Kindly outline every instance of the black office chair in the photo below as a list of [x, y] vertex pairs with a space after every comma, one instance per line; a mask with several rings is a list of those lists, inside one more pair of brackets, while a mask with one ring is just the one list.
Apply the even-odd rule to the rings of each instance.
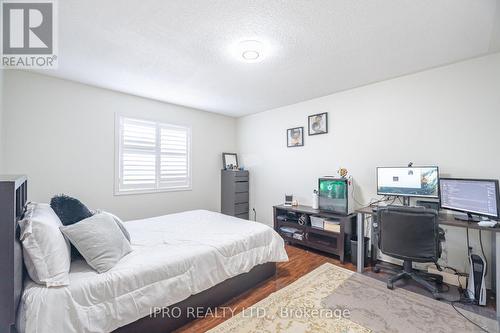
[[[444, 232], [438, 225], [438, 214], [437, 210], [415, 207], [389, 206], [378, 209], [374, 223], [374, 228], [375, 234], [378, 240], [378, 246], [382, 253], [395, 258], [403, 260], [403, 270], [388, 279], [387, 286], [389, 289], [393, 289], [394, 282], [403, 279], [411, 279], [415, 281], [433, 294], [436, 299], [440, 299], [439, 290], [434, 285], [428, 282], [428, 279], [442, 285], [443, 278], [439, 275], [415, 271], [412, 267], [413, 262], [433, 262], [440, 271], [441, 269], [437, 263], [442, 251], [441, 243], [444, 239]], [[377, 264], [373, 270], [376, 272], [380, 271], [380, 265]]]

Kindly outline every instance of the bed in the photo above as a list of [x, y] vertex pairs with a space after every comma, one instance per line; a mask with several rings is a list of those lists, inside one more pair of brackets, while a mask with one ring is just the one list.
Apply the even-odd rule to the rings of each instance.
[[[15, 320], [19, 332], [59, 333], [82, 332], [136, 332], [140, 330], [150, 332], [168, 332], [196, 318], [189, 307], [206, 309], [220, 304], [256, 285], [273, 275], [275, 271], [275, 262], [286, 261], [287, 257], [281, 237], [271, 228], [265, 225], [204, 210], [186, 212], [127, 222], [125, 225], [131, 236], [132, 252], [126, 256], [110, 271], [100, 274], [91, 269], [84, 260], [72, 261], [69, 286], [50, 288], [38, 285], [25, 276], [22, 292], [11, 297], [12, 304], [19, 303]], [[15, 206], [23, 206], [26, 196], [25, 192], [18, 197], [21, 202], [14, 203]], [[12, 280], [19, 278], [18, 270], [12, 270]], [[10, 242], [17, 248], [18, 243], [14, 240]], [[23, 180], [17, 189], [25, 187]], [[0, 200], [7, 200], [1, 194]]]

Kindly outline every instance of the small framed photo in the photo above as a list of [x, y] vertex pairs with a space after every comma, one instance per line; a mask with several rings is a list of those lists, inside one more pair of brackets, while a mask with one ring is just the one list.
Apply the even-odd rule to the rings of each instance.
[[223, 165], [224, 170], [237, 170], [239, 166], [238, 163], [237, 153], [222, 153]]
[[328, 113], [323, 113], [312, 115], [308, 116], [308, 132], [309, 136], [314, 135], [324, 134], [328, 133]]
[[303, 146], [304, 144], [304, 127], [295, 127], [297, 128], [293, 128], [287, 129], [287, 147], [296, 147]]

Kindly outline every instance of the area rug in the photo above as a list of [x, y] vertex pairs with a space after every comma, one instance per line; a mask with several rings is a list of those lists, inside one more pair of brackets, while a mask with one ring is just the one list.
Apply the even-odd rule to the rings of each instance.
[[[448, 304], [398, 288], [392, 291], [387, 289], [385, 283], [363, 275], [327, 263], [280, 290], [209, 331], [210, 333], [281, 332], [299, 333], [328, 332], [356, 333], [363, 332], [405, 333], [414, 332], [438, 332], [442, 333], [473, 332], [484, 332], [460, 315]], [[490, 332], [498, 332], [498, 324], [494, 320], [460, 309], [463, 314]]]

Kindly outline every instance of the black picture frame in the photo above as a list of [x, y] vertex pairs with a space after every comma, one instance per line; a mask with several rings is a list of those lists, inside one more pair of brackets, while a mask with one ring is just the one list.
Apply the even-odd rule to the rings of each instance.
[[[313, 114], [313, 115], [308, 116], [308, 134], [309, 136], [327, 134], [328, 132], [328, 112], [324, 112], [324, 113]], [[317, 117], [321, 117], [324, 118], [324, 131], [323, 129], [317, 130], [313, 130], [312, 132], [312, 124], [313, 126], [312, 120]]]
[[222, 153], [223, 169], [226, 170], [227, 170], [230, 165], [226, 164], [228, 163], [228, 156], [234, 156], [234, 160], [236, 161], [236, 165], [233, 165], [234, 167], [239, 168], [238, 158], [236, 153]]
[[[295, 128], [291, 128], [287, 129], [286, 133], [287, 145], [288, 148], [293, 147], [299, 147], [304, 146], [304, 127], [293, 127]], [[300, 135], [300, 139], [298, 143], [293, 143], [291, 142], [292, 134], [293, 131], [299, 131]]]

